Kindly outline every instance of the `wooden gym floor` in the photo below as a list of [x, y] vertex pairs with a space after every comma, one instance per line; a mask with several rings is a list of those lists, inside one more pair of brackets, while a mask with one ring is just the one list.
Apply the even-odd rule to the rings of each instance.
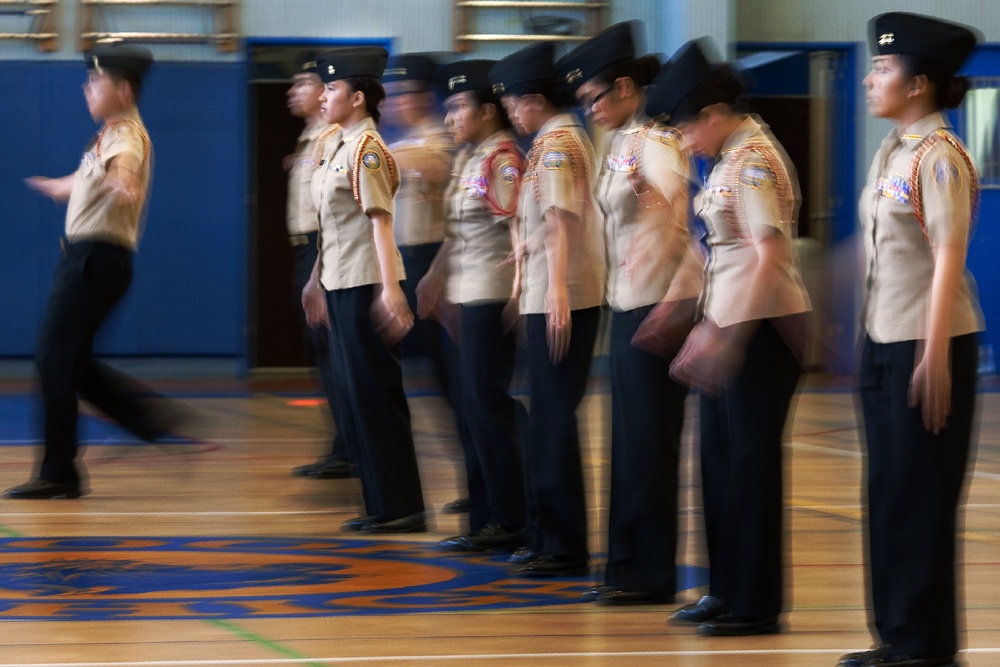
[[[186, 441], [161, 448], [138, 444], [97, 417], [87, 417], [85, 428], [91, 495], [80, 500], [0, 501], [0, 665], [42, 667], [264, 665], [639, 665], [767, 667], [832, 666], [841, 653], [869, 647], [862, 566], [861, 457], [851, 382], [810, 377], [801, 391], [787, 443], [788, 607], [783, 635], [745, 638], [707, 638], [665, 622], [671, 606], [600, 608], [576, 600], [594, 577], [545, 581], [516, 580], [499, 557], [451, 555], [435, 550], [436, 540], [463, 531], [462, 518], [434, 511], [431, 533], [371, 540], [338, 531], [341, 522], [360, 513], [358, 481], [292, 479], [290, 468], [315, 459], [327, 446], [325, 414], [305, 382], [167, 379], [151, 383], [187, 404], [198, 417], [185, 431]], [[993, 380], [982, 387], [978, 457], [969, 477], [964, 533], [964, 662], [975, 667], [1000, 663], [1000, 398]], [[409, 382], [412, 417], [428, 506], [436, 509], [459, 496], [461, 458], [444, 402], [419, 379]], [[0, 381], [0, 485], [5, 488], [29, 479], [37, 441], [29, 381]], [[607, 496], [608, 394], [598, 372], [581, 410], [594, 554], [603, 554]], [[690, 397], [681, 484], [682, 528], [680, 559], [692, 584], [705, 579], [695, 438], [697, 402]], [[701, 588], [683, 591], [680, 602], [696, 599]]]

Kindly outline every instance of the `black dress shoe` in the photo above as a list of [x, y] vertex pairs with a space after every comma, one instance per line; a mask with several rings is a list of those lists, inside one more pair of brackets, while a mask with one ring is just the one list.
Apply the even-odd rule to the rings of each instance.
[[624, 589], [608, 588], [596, 598], [596, 603], [600, 605], [617, 606], [653, 604], [671, 604], [675, 602], [675, 594], [671, 592], [661, 592], [636, 589]]
[[873, 658], [864, 663], [862, 663], [863, 667], [958, 667], [953, 656], [942, 658], [914, 658], [904, 653], [898, 652], [890, 649], [880, 655]]
[[589, 588], [580, 595], [582, 599], [587, 602], [594, 602], [605, 592], [613, 589], [609, 586], [605, 585], [596, 585]]
[[836, 667], [861, 667], [871, 660], [881, 657], [891, 648], [886, 644], [882, 644], [865, 651], [855, 652], [847, 654], [841, 657]]
[[421, 512], [395, 519], [381, 521], [379, 520], [373, 520], [364, 524], [360, 529], [367, 533], [415, 533], [427, 531], [427, 523], [425, 514]]
[[469, 512], [470, 507], [468, 498], [462, 498], [447, 503], [443, 506], [441, 511], [445, 513], [456, 514], [463, 514]]
[[355, 476], [349, 463], [345, 461], [333, 461], [325, 459], [313, 463], [292, 468], [292, 476], [299, 477], [306, 477], [316, 479], [340, 479], [349, 478]]
[[571, 557], [542, 554], [537, 555], [534, 559], [515, 570], [515, 574], [524, 577], [546, 577], [579, 576], [587, 574], [589, 569], [587, 562]]
[[511, 531], [498, 524], [490, 523], [478, 531], [448, 538], [442, 540], [437, 544], [441, 548], [452, 551], [473, 552], [491, 550], [511, 550], [524, 541], [524, 534], [520, 531]]
[[368, 515], [369, 516], [361, 516], [350, 519], [342, 524], [342, 530], [354, 532], [359, 532], [363, 530], [365, 525], [376, 521], [376, 517]]
[[697, 628], [700, 634], [711, 636], [745, 636], [767, 634], [776, 634], [780, 632], [780, 625], [778, 616], [752, 619], [728, 614], [723, 614], [708, 622], [702, 624]]
[[699, 624], [712, 620], [722, 614], [725, 606], [722, 600], [713, 596], [703, 596], [696, 602], [685, 605], [674, 612], [669, 618], [670, 623], [691, 624]]
[[532, 548], [526, 547], [522, 547], [515, 550], [508, 559], [507, 562], [513, 565], [525, 565], [535, 559], [538, 555]]
[[4, 498], [17, 499], [31, 499], [78, 498], [87, 493], [78, 482], [57, 482], [41, 479], [36, 479], [15, 487], [10, 488], [3, 492]]

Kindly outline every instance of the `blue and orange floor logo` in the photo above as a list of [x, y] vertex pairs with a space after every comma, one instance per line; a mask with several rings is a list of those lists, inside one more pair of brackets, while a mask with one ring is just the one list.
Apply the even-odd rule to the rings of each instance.
[[[0, 620], [51, 620], [184, 619], [323, 616], [507, 609], [581, 602], [581, 593], [593, 583], [589, 578], [538, 580], [514, 578], [500, 555], [452, 555], [425, 543], [330, 539], [165, 537], [159, 538], [0, 538]], [[684, 589], [704, 583], [705, 571], [701, 568], [682, 568], [680, 575]]]

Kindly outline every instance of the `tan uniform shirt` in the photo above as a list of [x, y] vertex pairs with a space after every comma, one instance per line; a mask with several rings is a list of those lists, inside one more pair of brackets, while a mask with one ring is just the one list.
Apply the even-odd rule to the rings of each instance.
[[611, 309], [625, 311], [657, 303], [667, 295], [672, 300], [698, 297], [701, 291], [704, 260], [696, 251], [688, 226], [690, 158], [681, 148], [677, 131], [662, 125], [656, 125], [640, 113], [612, 135], [596, 181], [595, 200], [604, 215], [604, 238], [607, 260], [607, 280], [606, 297]]
[[444, 190], [447, 185], [447, 178], [439, 183], [430, 182], [421, 169], [425, 165], [432, 164], [436, 166], [445, 165], [444, 174], [451, 163], [454, 145], [439, 118], [427, 118], [417, 126], [411, 129], [403, 139], [392, 144], [389, 149], [400, 157], [401, 185], [396, 198], [396, 215], [394, 225], [395, 238], [398, 246], [406, 246], [441, 242], [445, 236]]
[[319, 219], [310, 190], [313, 174], [323, 156], [325, 139], [329, 139], [338, 128], [323, 122], [318, 122], [306, 126], [300, 134], [291, 166], [288, 173], [287, 224], [289, 236], [303, 235], [319, 230]]
[[[374, 241], [373, 224], [369, 217], [371, 211], [380, 210], [393, 214], [394, 208], [393, 197], [398, 186], [398, 177], [394, 163], [376, 130], [374, 121], [369, 117], [351, 127], [342, 130], [330, 139], [319, 167], [314, 172], [311, 191], [320, 219], [320, 280], [326, 290], [346, 289], [381, 282], [381, 274]], [[397, 270], [401, 280], [404, 275], [401, 257], [396, 253]], [[355, 199], [355, 191], [360, 202]]]
[[[796, 172], [786, 154], [759, 117], [749, 115], [727, 140], [703, 190], [696, 196], [694, 210], [702, 217], [709, 229], [708, 241], [711, 251], [703, 309], [719, 326], [724, 327], [752, 320], [780, 317], [809, 311], [811, 307], [801, 276], [794, 242], [797, 231], [797, 215], [800, 201]], [[781, 262], [780, 273], [774, 281], [766, 286], [767, 294], [748, 294], [747, 289], [758, 266], [757, 243], [773, 234], [780, 234], [785, 237], [788, 256]]]
[[[966, 162], [957, 149], [946, 141], [937, 141], [922, 160], [919, 176], [927, 236], [915, 217], [910, 181], [914, 155], [924, 138], [939, 129], [950, 127], [941, 113], [932, 113], [909, 127], [902, 136], [895, 130], [885, 139], [875, 156], [859, 204], [867, 265], [863, 319], [869, 336], [876, 342], [887, 343], [926, 338], [934, 265], [933, 249], [943, 244], [956, 243], [964, 247], [969, 244], [971, 228], [970, 174]], [[967, 270], [958, 286], [952, 335], [956, 336], [983, 330], [983, 320], [971, 275]]]
[[[509, 299], [512, 293], [514, 274], [514, 265], [502, 265], [509, 256], [512, 248], [509, 223], [513, 216], [498, 212], [491, 203], [490, 198], [503, 210], [516, 211], [523, 158], [518, 151], [513, 135], [505, 130], [493, 135], [477, 146], [464, 149], [457, 158], [455, 176], [445, 192], [448, 209], [448, 234], [454, 255], [447, 284], [447, 297], [450, 302], [466, 304], [487, 301], [503, 301]], [[496, 149], [503, 142], [509, 143], [509, 149]]]
[[[150, 182], [150, 168], [152, 145], [137, 108], [133, 108], [118, 118], [107, 121], [101, 129], [96, 141], [84, 154], [76, 174], [68, 206], [64, 236], [71, 241], [95, 240], [111, 243], [133, 251], [137, 248], [141, 230], [141, 220]], [[111, 161], [119, 155], [132, 155], [141, 165], [139, 173], [142, 194], [134, 203], [119, 203], [114, 196], [106, 191], [104, 183]]]
[[565, 113], [554, 116], [537, 133], [528, 160], [528, 169], [522, 184], [519, 207], [521, 241], [527, 244], [521, 281], [521, 312], [525, 314], [541, 314], [546, 312], [545, 297], [548, 287], [548, 263], [542, 240], [545, 234], [543, 213], [552, 208], [560, 208], [577, 216], [575, 227], [567, 230], [567, 263], [566, 274], [570, 311], [602, 305], [605, 276], [604, 251], [600, 223], [591, 195], [590, 173], [594, 160], [594, 150], [587, 136], [575, 116]]

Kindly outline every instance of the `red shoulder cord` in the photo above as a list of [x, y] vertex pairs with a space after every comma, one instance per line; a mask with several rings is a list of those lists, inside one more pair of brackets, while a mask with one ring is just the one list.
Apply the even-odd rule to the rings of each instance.
[[495, 198], [492, 185], [493, 170], [494, 164], [501, 155], [509, 156], [516, 171], [514, 183], [515, 191], [519, 193], [525, 167], [525, 161], [515, 143], [511, 141], [500, 141], [483, 161], [480, 174], [487, 184], [485, 198], [494, 215], [507, 217], [514, 214], [517, 209], [518, 197], [514, 197], [512, 206], [508, 208], [503, 207]]

